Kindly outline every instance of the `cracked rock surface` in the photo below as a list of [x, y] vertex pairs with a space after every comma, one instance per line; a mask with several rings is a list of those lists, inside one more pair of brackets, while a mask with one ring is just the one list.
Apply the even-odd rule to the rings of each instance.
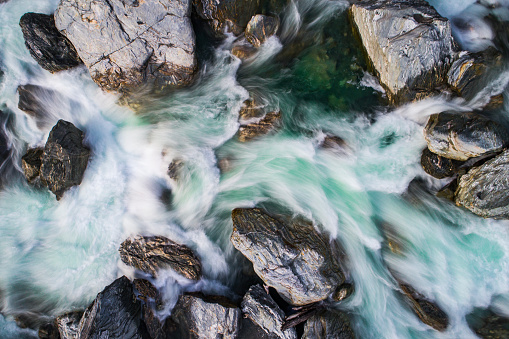
[[339, 261], [342, 256], [339, 245], [326, 234], [318, 232], [311, 223], [297, 219], [285, 222], [276, 219], [259, 209], [243, 209], [239, 208], [232, 211], [232, 217], [234, 226], [231, 240], [234, 246], [253, 263], [254, 271], [267, 285], [272, 287], [290, 304], [299, 306], [321, 301], [327, 298], [346, 280], [340, 265]]
[[90, 71], [93, 79], [102, 89], [128, 93], [146, 84], [160, 86], [169, 85], [177, 87], [190, 84], [197, 68], [195, 53], [195, 37], [190, 18], [190, 0], [147, 0], [143, 1], [133, 0], [62, 0], [55, 13], [56, 27], [72, 42], [81, 58]]

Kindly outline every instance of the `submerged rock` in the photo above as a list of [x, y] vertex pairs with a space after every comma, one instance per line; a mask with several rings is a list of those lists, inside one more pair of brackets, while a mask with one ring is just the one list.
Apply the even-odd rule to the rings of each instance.
[[205, 296], [195, 293], [193, 294], [186, 294], [180, 296], [176, 305], [172, 312], [172, 318], [178, 326], [180, 338], [187, 339], [213, 339], [217, 338], [230, 339], [237, 338], [240, 325], [241, 314], [240, 309], [225, 297], [215, 296]]
[[36, 148], [34, 149], [29, 149], [26, 154], [22, 158], [22, 167], [24, 174], [26, 178], [29, 183], [33, 183], [39, 178], [40, 174], [40, 167], [41, 167], [44, 150], [43, 148]]
[[65, 191], [71, 187], [80, 184], [87, 166], [90, 153], [90, 149], [83, 145], [84, 134], [71, 123], [63, 120], [59, 120], [50, 133], [44, 149], [40, 171], [41, 179], [56, 196], [58, 201], [62, 197]]
[[257, 122], [250, 123], [246, 125], [242, 125], [239, 129], [238, 138], [240, 142], [244, 142], [249, 141], [257, 137], [268, 134], [272, 132], [280, 126], [282, 119], [280, 110], [267, 113], [262, 119]]
[[57, 317], [55, 321], [61, 339], [77, 339], [79, 332], [79, 326], [81, 319], [83, 315], [83, 312], [77, 311], [75, 312], [70, 312]]
[[162, 86], [185, 86], [192, 82], [197, 66], [195, 54], [195, 37], [190, 18], [190, 0], [181, 0], [175, 1], [163, 0], [128, 1], [122, 0], [62, 0], [55, 13], [56, 27], [72, 42], [95, 82], [104, 89], [125, 93], [129, 93], [146, 84]]
[[438, 155], [432, 152], [427, 148], [425, 148], [422, 153], [421, 158], [421, 165], [425, 172], [430, 175], [436, 178], [441, 179], [455, 175], [458, 170], [458, 168], [463, 162], [449, 159]]
[[351, 8], [352, 17], [372, 65], [387, 93], [392, 103], [399, 103], [414, 99], [419, 92], [429, 92], [445, 83], [448, 69], [454, 58], [455, 54], [453, 50], [454, 42], [451, 33], [451, 26], [448, 20], [440, 16], [433, 7], [423, 0], [371, 0], [354, 3]]
[[427, 124], [424, 130], [424, 135], [430, 151], [443, 157], [451, 159], [464, 161], [472, 157], [476, 157], [484, 154], [497, 152], [502, 150], [509, 139], [509, 135], [503, 126], [480, 115], [472, 113], [458, 113], [458, 114], [446, 112], [430, 116]]
[[19, 96], [18, 108], [34, 118], [38, 127], [45, 127], [45, 123], [49, 121], [52, 113], [47, 111], [46, 106], [49, 103], [58, 103], [61, 99], [58, 94], [58, 93], [50, 89], [36, 85], [28, 84], [26, 85], [20, 85], [17, 89]]
[[505, 339], [509, 338], [509, 319], [505, 317], [499, 316], [494, 313], [490, 311], [482, 318], [477, 320], [471, 327], [480, 338], [485, 339]]
[[293, 305], [306, 305], [326, 299], [346, 280], [338, 260], [343, 256], [337, 243], [330, 239], [329, 235], [317, 232], [311, 223], [294, 220], [290, 222], [283, 222], [272, 217], [260, 209], [239, 209], [232, 211], [232, 217], [234, 226], [231, 240], [234, 246], [253, 263], [254, 269], [257, 274], [267, 285], [272, 287], [288, 302]]
[[254, 285], [249, 290], [244, 297], [241, 306], [243, 316], [242, 325], [242, 329], [239, 334], [239, 338], [245, 338], [274, 339], [278, 338], [283, 339], [297, 339], [296, 328], [290, 328], [283, 331], [282, 327], [284, 323], [285, 314], [266, 291], [259, 285]]
[[506, 151], [501, 154], [481, 165], [481, 166], [470, 169], [466, 174], [460, 177], [455, 195], [455, 201], [458, 206], [463, 206], [476, 214], [486, 218], [509, 218], [509, 182], [507, 178], [509, 177], [509, 151]]
[[279, 19], [276, 17], [261, 15], [254, 15], [251, 19], [247, 25], [245, 32], [245, 36], [247, 40], [255, 47], [259, 47], [270, 37], [276, 34], [279, 28]]
[[184, 245], [177, 244], [169, 239], [161, 236], [156, 236], [146, 237], [139, 236], [125, 240], [122, 244], [119, 249], [121, 260], [125, 263], [153, 276], [157, 278], [157, 271], [160, 269], [170, 268], [190, 280], [200, 280], [202, 273], [202, 268], [201, 263], [191, 249]]
[[240, 39], [234, 43], [231, 51], [232, 55], [233, 55], [242, 60], [245, 60], [251, 58], [257, 51], [257, 49], [251, 44], [247, 42], [248, 41], [244, 39]]
[[141, 320], [141, 302], [137, 300], [133, 292], [133, 288], [128, 278], [124, 276], [115, 281], [98, 294], [96, 298], [90, 306], [86, 310], [80, 322], [78, 338], [96, 339], [109, 338], [146, 338], [147, 334]]
[[350, 324], [350, 320], [346, 314], [342, 312], [333, 310], [327, 310], [313, 316], [306, 322], [302, 339], [320, 339], [324, 338], [331, 339], [352, 339], [356, 338]]
[[51, 72], [56, 72], [68, 69], [79, 65], [82, 63], [75, 49], [68, 39], [59, 32], [55, 26], [55, 20], [53, 15], [49, 15], [36, 13], [25, 13], [21, 18], [19, 23], [21, 27], [25, 41], [25, 44], [31, 55], [38, 63], [41, 67]]

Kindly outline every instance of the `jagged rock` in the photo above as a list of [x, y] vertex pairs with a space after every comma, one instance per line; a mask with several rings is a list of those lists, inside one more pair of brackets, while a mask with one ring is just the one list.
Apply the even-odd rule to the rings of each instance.
[[72, 42], [95, 82], [104, 89], [126, 93], [130, 93], [146, 84], [155, 85], [185, 86], [192, 82], [197, 66], [195, 54], [195, 37], [190, 18], [190, 0], [147, 0], [143, 1], [107, 0], [62, 0], [55, 13], [56, 27]]
[[260, 4], [260, 0], [193, 0], [193, 3], [199, 16], [208, 21], [212, 29], [216, 36], [222, 37], [225, 31], [230, 31], [236, 35], [242, 34], [252, 16], [256, 14]]
[[448, 83], [457, 93], [467, 100], [473, 99], [478, 92], [482, 89], [481, 86], [485, 85], [481, 80], [487, 73], [490, 68], [501, 63], [501, 54], [495, 48], [490, 48], [482, 52], [474, 53], [465, 52], [461, 54], [459, 58], [453, 63], [448, 73]]
[[306, 322], [302, 339], [320, 339], [324, 338], [329, 339], [354, 339], [355, 335], [350, 324], [350, 320], [345, 313], [334, 310], [328, 310], [319, 313], [313, 316]]
[[267, 113], [260, 121], [251, 123], [244, 125], [239, 128], [238, 138], [240, 142], [244, 142], [249, 141], [257, 137], [268, 134], [272, 132], [280, 126], [282, 119], [281, 114], [279, 110]]
[[154, 302], [157, 308], [160, 308], [162, 305], [162, 301], [161, 296], [157, 289], [146, 279], [135, 279], [133, 282], [134, 287], [139, 292], [138, 298], [146, 303]]
[[177, 244], [169, 239], [161, 236], [156, 236], [146, 237], [139, 236], [125, 240], [122, 244], [119, 249], [121, 260], [127, 265], [132, 266], [157, 278], [158, 269], [170, 268], [190, 280], [200, 280], [202, 273], [202, 268], [201, 263], [191, 249], [184, 245]]
[[253, 285], [245, 295], [241, 304], [241, 308], [243, 316], [242, 323], [242, 328], [238, 338], [255, 338], [254, 334], [256, 334], [256, 338], [263, 339], [274, 339], [278, 338], [291, 339], [297, 338], [295, 328], [290, 328], [283, 331], [281, 326], [284, 324], [285, 314], [266, 291], [259, 285]]
[[455, 175], [458, 170], [458, 168], [463, 162], [449, 159], [438, 155], [432, 152], [427, 148], [425, 148], [422, 153], [421, 158], [421, 165], [425, 172], [430, 175], [436, 178], [441, 179]]
[[133, 288], [128, 278], [124, 276], [115, 281], [98, 294], [96, 298], [90, 306], [86, 310], [80, 322], [78, 338], [96, 339], [109, 338], [148, 338], [141, 319], [141, 302], [137, 300], [133, 292]]
[[29, 183], [33, 183], [39, 178], [40, 174], [40, 167], [41, 167], [44, 150], [43, 148], [37, 148], [33, 149], [29, 149], [26, 154], [22, 158], [22, 167], [26, 178]]
[[505, 339], [509, 338], [509, 319], [505, 317], [499, 316], [493, 312], [489, 311], [487, 315], [483, 316], [483, 318], [479, 319], [471, 326], [475, 332], [480, 338], [485, 339]]
[[225, 297], [215, 296], [204, 296], [200, 294], [194, 293], [180, 296], [176, 305], [172, 312], [172, 318], [177, 324], [181, 338], [186, 339], [213, 339], [217, 338], [232, 339], [237, 338], [240, 325], [241, 313], [240, 309]]
[[486, 218], [509, 218], [509, 183], [507, 179], [509, 175], [509, 151], [506, 151], [501, 154], [481, 165], [481, 166], [470, 169], [466, 174], [460, 177], [455, 195], [455, 201], [458, 206], [463, 206], [476, 214]]
[[49, 322], [51, 323], [47, 323], [40, 326], [38, 332], [38, 337], [41, 339], [61, 339], [58, 329], [55, 325], [55, 322]]
[[255, 47], [259, 47], [271, 36], [275, 35], [279, 28], [279, 20], [277, 17], [261, 15], [259, 14], [252, 17], [248, 23], [245, 32], [245, 36], [247, 40]]
[[78, 339], [80, 321], [83, 315], [83, 312], [77, 311], [75, 312], [70, 312], [57, 317], [55, 321], [57, 325], [59, 334], [61, 339]]
[[289, 303], [297, 306], [310, 304], [327, 299], [346, 280], [338, 259], [343, 257], [338, 244], [325, 233], [321, 234], [315, 229], [311, 223], [296, 219], [288, 222], [283, 222], [272, 217], [260, 209], [239, 209], [232, 210], [232, 217], [234, 226], [231, 240], [234, 246], [253, 263], [255, 272], [267, 285], [272, 287]]
[[68, 39], [59, 32], [55, 26], [55, 21], [53, 15], [49, 15], [36, 13], [25, 13], [21, 18], [19, 23], [21, 27], [25, 41], [25, 44], [31, 55], [38, 63], [41, 67], [53, 73], [71, 68], [79, 65], [82, 63], [75, 49]]
[[50, 133], [44, 149], [40, 171], [41, 179], [56, 196], [57, 200], [61, 198], [66, 190], [73, 186], [80, 184], [87, 166], [90, 153], [89, 149], [83, 145], [84, 134], [71, 123], [63, 120], [59, 120]]
[[445, 112], [430, 116], [427, 124], [424, 130], [424, 135], [430, 151], [443, 157], [451, 159], [464, 161], [472, 157], [476, 157], [485, 154], [497, 152], [504, 148], [509, 138], [508, 134], [503, 126], [480, 115], [472, 113], [451, 113]]
[[352, 17], [372, 65], [386, 91], [391, 102], [400, 103], [414, 99], [417, 93], [422, 91], [429, 92], [446, 82], [447, 71], [455, 56], [453, 49], [454, 45], [449, 21], [439, 15], [433, 7], [423, 0], [370, 0], [354, 3], [351, 8]]

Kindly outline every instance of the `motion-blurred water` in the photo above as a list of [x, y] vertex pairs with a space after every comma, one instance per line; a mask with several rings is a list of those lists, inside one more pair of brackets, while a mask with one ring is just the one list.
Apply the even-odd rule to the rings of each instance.
[[[383, 94], [373, 77], [363, 71], [366, 65], [346, 19], [347, 1], [293, 0], [283, 14], [281, 38], [271, 38], [251, 61], [243, 64], [229, 53], [233, 38], [208, 48], [196, 85], [150, 103], [139, 115], [115, 103], [118, 97], [103, 92], [95, 85], [84, 67], [51, 75], [38, 66], [26, 50], [18, 21], [25, 12], [53, 13], [58, 0], [12, 0], [0, 6], [0, 64], [4, 73], [0, 89], [0, 103], [12, 158], [1, 168], [4, 187], [0, 190], [0, 296], [1, 300], [0, 333], [1, 338], [37, 337], [35, 331], [17, 329], [13, 316], [54, 316], [72, 309], [85, 308], [105, 286], [122, 274], [134, 274], [119, 261], [118, 246], [128, 236], [138, 234], [163, 235], [193, 248], [204, 263], [204, 280], [193, 284], [168, 272], [154, 282], [166, 295], [169, 310], [176, 296], [184, 290], [202, 290], [235, 296], [242, 273], [239, 255], [228, 241], [232, 228], [230, 213], [235, 207], [273, 206], [307, 216], [340, 240], [348, 256], [347, 265], [356, 288], [354, 296], [337, 306], [351, 313], [358, 338], [475, 338], [464, 318], [476, 307], [486, 308], [493, 303], [509, 317], [509, 230], [507, 221], [484, 220], [431, 194], [447, 182], [428, 177], [419, 166], [420, 154], [425, 145], [422, 130], [428, 115], [446, 110], [469, 111], [507, 87], [507, 72], [494, 77], [485, 91], [469, 103], [444, 96], [394, 109], [383, 105]], [[85, 142], [93, 152], [81, 186], [69, 190], [58, 203], [49, 191], [28, 186], [20, 170], [21, 158], [27, 148], [44, 144], [50, 129], [60, 118], [71, 122], [87, 133]], [[262, 96], [267, 109], [280, 109], [284, 119], [282, 131], [245, 144], [237, 142], [238, 112], [250, 93]], [[388, 269], [388, 265], [421, 293], [436, 301], [450, 317], [451, 326], [442, 334], [424, 325], [402, 300]], [[441, 13], [452, 20], [466, 13], [476, 18], [470, 31], [454, 30], [463, 47], [475, 51], [490, 45], [495, 35], [481, 18], [487, 13], [471, 1], [456, 0], [445, 3], [430, 1]], [[17, 86], [28, 83], [47, 87], [59, 93], [58, 100], [46, 100], [45, 107], [50, 113], [42, 127], [17, 108]], [[387, 224], [400, 241], [403, 256], [391, 255], [383, 244]], [[345, 141], [342, 150], [319, 147], [326, 135], [337, 135]], [[176, 159], [183, 163], [177, 182], [167, 176], [168, 164]], [[500, 111], [499, 120], [506, 121], [507, 107]], [[221, 173], [217, 163], [229, 164]]]

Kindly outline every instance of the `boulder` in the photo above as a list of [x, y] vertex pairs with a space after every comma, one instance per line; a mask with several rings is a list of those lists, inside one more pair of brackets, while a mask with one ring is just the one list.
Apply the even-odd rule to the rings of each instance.
[[55, 321], [57, 325], [58, 330], [61, 339], [77, 339], [79, 331], [79, 325], [84, 312], [76, 311], [74, 312], [70, 312], [57, 317]]
[[48, 104], [53, 105], [64, 100], [56, 91], [36, 85], [28, 84], [26, 85], [20, 85], [17, 89], [19, 96], [18, 108], [23, 111], [28, 115], [35, 119], [36, 123], [39, 128], [46, 128], [47, 123], [51, 121], [52, 113], [47, 110]]
[[238, 134], [238, 138], [240, 142], [244, 142], [249, 141], [260, 136], [268, 134], [274, 131], [281, 125], [282, 121], [281, 112], [278, 110], [267, 113], [261, 120], [244, 125], [240, 126]]
[[279, 20], [277, 17], [261, 15], [254, 15], [251, 19], [247, 25], [245, 32], [245, 37], [252, 45], [256, 47], [260, 47], [268, 38], [276, 34], [279, 28]]
[[127, 93], [131, 93], [145, 84], [178, 87], [187, 85], [192, 82], [197, 66], [195, 54], [195, 37], [190, 18], [190, 0], [147, 0], [143, 1], [109, 0], [62, 0], [55, 13], [56, 26], [73, 44], [82, 60], [88, 68], [93, 79], [102, 89]]
[[145, 327], [141, 320], [141, 302], [137, 300], [133, 292], [133, 288], [128, 278], [124, 276], [115, 281], [98, 294], [96, 298], [90, 306], [85, 311], [79, 325], [78, 338], [96, 339], [109, 338], [124, 338], [129, 339], [140, 338], [147, 338]]
[[180, 338], [187, 339], [214, 339], [218, 338], [229, 339], [237, 338], [239, 330], [241, 315], [240, 309], [225, 297], [215, 296], [207, 296], [197, 293], [180, 295], [176, 305], [172, 312], [172, 318], [178, 326], [178, 330], [180, 334]]
[[447, 72], [455, 57], [453, 49], [455, 44], [451, 34], [451, 26], [448, 20], [440, 16], [435, 9], [423, 0], [370, 0], [354, 3], [351, 8], [351, 15], [372, 66], [381, 83], [385, 88], [390, 101], [397, 104], [415, 99], [420, 92], [430, 92], [446, 82]]
[[35, 183], [37, 179], [40, 179], [40, 168], [42, 164], [42, 160], [44, 149], [42, 148], [36, 148], [32, 149], [29, 149], [26, 154], [22, 158], [22, 167], [24, 174], [26, 178], [29, 183]]
[[38, 334], [39, 339], [61, 339], [58, 329], [55, 325], [55, 322], [50, 322], [45, 324], [44, 324], [39, 327]]
[[242, 106], [239, 112], [239, 121], [241, 125], [247, 125], [254, 120], [258, 120], [264, 117], [265, 113], [264, 108], [265, 105], [263, 104], [262, 99], [255, 95], [250, 95], [250, 98], [244, 101]]
[[246, 27], [252, 16], [256, 14], [260, 5], [260, 0], [193, 0], [193, 3], [199, 16], [208, 21], [215, 35], [219, 37], [224, 36], [224, 33], [229, 31], [236, 35], [242, 34]]
[[239, 209], [232, 210], [233, 232], [231, 236], [231, 242], [244, 256], [252, 262], [255, 272], [267, 285], [272, 287], [290, 304], [300, 306], [322, 301], [334, 293], [345, 280], [345, 276], [338, 260], [343, 256], [338, 243], [330, 238], [328, 234], [318, 232], [311, 223], [297, 218], [286, 222], [276, 219], [259, 209]]
[[505, 339], [509, 338], [509, 319], [506, 317], [500, 316], [489, 310], [481, 319], [475, 319], [474, 324], [470, 324], [471, 327], [478, 336], [483, 339]]
[[200, 280], [202, 273], [202, 268], [201, 263], [191, 249], [184, 245], [177, 244], [169, 239], [161, 236], [154, 236], [146, 237], [139, 236], [125, 240], [122, 244], [119, 249], [121, 260], [126, 264], [136, 268], [157, 278], [157, 270], [170, 268], [186, 278], [192, 280]]
[[296, 328], [290, 328], [283, 331], [282, 328], [285, 318], [285, 314], [266, 291], [259, 285], [253, 285], [245, 295], [241, 304], [241, 308], [243, 316], [242, 323], [242, 328], [238, 338], [245, 338], [274, 339], [278, 338], [283, 339], [297, 339]]
[[59, 120], [50, 133], [44, 149], [40, 171], [41, 179], [56, 196], [57, 200], [61, 198], [66, 190], [73, 186], [80, 184], [87, 166], [90, 153], [90, 149], [83, 145], [84, 134], [71, 123], [63, 120]]
[[169, 165], [167, 171], [168, 176], [172, 179], [178, 181], [180, 177], [181, 172], [184, 166], [184, 162], [180, 159], [174, 159]]
[[243, 39], [239, 39], [238, 41], [234, 42], [231, 52], [232, 55], [242, 60], [245, 60], [251, 58], [257, 51], [257, 50], [254, 46], [247, 42], [247, 40]]
[[449, 159], [438, 155], [432, 152], [427, 148], [425, 148], [422, 153], [421, 158], [421, 165], [425, 172], [430, 175], [436, 178], [441, 179], [448, 177], [454, 176], [457, 172], [459, 167], [463, 162], [458, 161]]
[[506, 146], [509, 137], [507, 132], [503, 126], [480, 115], [472, 113], [451, 113], [446, 112], [430, 116], [427, 124], [424, 130], [424, 136], [427, 142], [429, 150], [434, 153], [445, 158], [464, 161], [470, 158], [500, 151]]
[[49, 15], [37, 13], [25, 13], [21, 18], [19, 23], [25, 40], [25, 44], [31, 55], [38, 63], [41, 67], [51, 72], [56, 72], [69, 69], [79, 65], [82, 63], [75, 49], [68, 39], [59, 32], [56, 27], [53, 15]]
[[509, 151], [506, 151], [501, 154], [479, 166], [471, 169], [464, 175], [459, 178], [458, 187], [455, 193], [455, 201], [458, 206], [463, 206], [476, 214], [486, 218], [509, 218], [509, 183], [507, 179], [509, 175]]
[[346, 314], [342, 312], [334, 310], [326, 310], [328, 311], [323, 311], [313, 316], [306, 322], [302, 339], [320, 339], [324, 338], [331, 339], [354, 339], [355, 335], [350, 324], [350, 320]]
[[135, 288], [138, 293], [138, 298], [144, 302], [145, 304], [149, 304], [154, 303], [157, 309], [161, 309], [163, 302], [161, 296], [159, 292], [151, 282], [145, 279], [136, 279], [132, 282]]

